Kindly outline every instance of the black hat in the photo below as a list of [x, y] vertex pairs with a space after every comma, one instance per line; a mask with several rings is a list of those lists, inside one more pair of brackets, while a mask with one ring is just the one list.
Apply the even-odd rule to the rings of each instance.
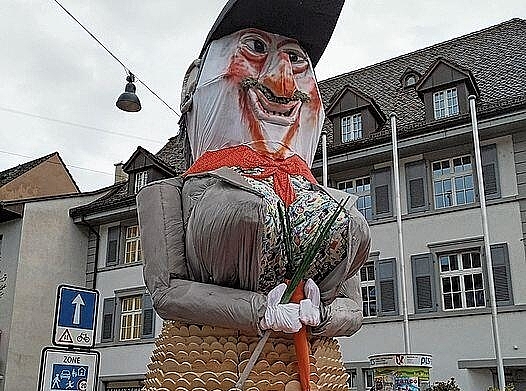
[[229, 0], [218, 17], [208, 35], [201, 53], [201, 58], [210, 42], [243, 29], [254, 28], [296, 39], [307, 52], [314, 66], [317, 64], [331, 37], [345, 0]]

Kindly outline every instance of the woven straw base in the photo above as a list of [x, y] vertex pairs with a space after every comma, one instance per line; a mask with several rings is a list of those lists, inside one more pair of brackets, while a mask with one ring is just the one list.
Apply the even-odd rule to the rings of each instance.
[[[233, 388], [258, 342], [258, 338], [241, 335], [238, 331], [210, 326], [187, 325], [177, 322], [165, 322], [161, 334], [156, 342], [146, 376], [144, 391], [227, 391]], [[285, 334], [275, 333], [267, 342], [261, 355], [244, 386], [244, 391], [301, 391], [297, 372], [298, 368], [292, 339]], [[334, 338], [312, 337], [311, 342], [311, 391], [348, 390], [347, 381], [348, 376], [342, 362], [338, 343]]]

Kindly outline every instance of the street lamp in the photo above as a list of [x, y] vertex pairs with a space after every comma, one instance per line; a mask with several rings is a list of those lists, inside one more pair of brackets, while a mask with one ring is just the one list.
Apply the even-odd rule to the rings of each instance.
[[133, 83], [135, 79], [134, 75], [130, 72], [126, 79], [128, 83], [126, 84], [125, 91], [119, 97], [115, 105], [120, 109], [127, 112], [137, 112], [141, 110], [141, 105], [139, 99], [135, 93], [136, 89], [135, 85]]

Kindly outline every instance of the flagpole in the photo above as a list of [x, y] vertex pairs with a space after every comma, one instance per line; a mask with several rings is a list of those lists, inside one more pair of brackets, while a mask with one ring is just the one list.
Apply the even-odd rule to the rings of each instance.
[[399, 251], [400, 274], [402, 297], [403, 323], [403, 329], [405, 353], [411, 353], [410, 335], [408, 315], [407, 294], [405, 264], [402, 227], [400, 189], [399, 166], [397, 135], [396, 118], [396, 113], [391, 113], [390, 118], [392, 140], [395, 190], [395, 202], [396, 210]]
[[497, 310], [492, 261], [490, 243], [486, 203], [482, 169], [480, 146], [476, 108], [476, 98], [473, 94], [468, 97], [469, 102], [472, 126], [474, 144], [476, 168], [477, 174], [479, 195], [483, 229], [485, 256], [487, 268], [491, 310], [491, 314], [495, 352], [497, 364], [497, 369], [499, 385], [499, 390], [504, 391], [506, 387], [502, 353], [501, 349], [497, 316]]
[[328, 185], [328, 166], [327, 145], [327, 134], [326, 130], [322, 130], [321, 136], [322, 140], [322, 185], [325, 187], [329, 186]]

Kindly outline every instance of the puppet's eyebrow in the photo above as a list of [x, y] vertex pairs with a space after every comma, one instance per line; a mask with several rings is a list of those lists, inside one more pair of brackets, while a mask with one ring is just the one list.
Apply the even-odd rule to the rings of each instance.
[[299, 46], [300, 46], [297, 40], [288, 38], [282, 41], [277, 44], [277, 48], [280, 48], [285, 45], [290, 44], [295, 44]]
[[242, 35], [240, 36], [242, 37], [247, 34], [255, 34], [260, 36], [268, 42], [272, 41], [271, 40], [270, 35], [265, 32], [257, 29], [251, 28], [244, 30]]

